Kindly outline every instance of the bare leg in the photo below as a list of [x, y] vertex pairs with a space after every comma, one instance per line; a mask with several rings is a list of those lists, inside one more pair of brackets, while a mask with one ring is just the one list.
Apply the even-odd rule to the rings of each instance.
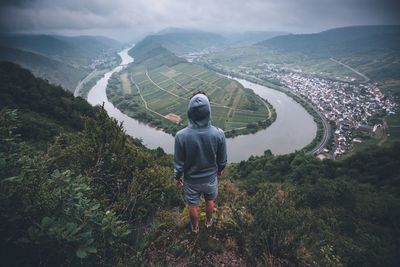
[[213, 204], [215, 204], [214, 200], [207, 200], [205, 201], [206, 207], [205, 206], [206, 210], [206, 223], [210, 223], [214, 210], [215, 205]]
[[194, 229], [198, 228], [199, 223], [198, 208], [197, 206], [189, 206], [189, 212], [191, 223]]

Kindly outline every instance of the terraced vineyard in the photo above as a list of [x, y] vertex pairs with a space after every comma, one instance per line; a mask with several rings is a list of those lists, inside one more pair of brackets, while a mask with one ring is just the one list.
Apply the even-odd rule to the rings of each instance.
[[169, 67], [164, 65], [149, 70], [145, 64], [134, 64], [111, 79], [107, 92], [109, 100], [125, 113], [130, 116], [164, 129], [168, 132], [173, 133], [187, 125], [187, 108], [190, 98], [194, 92], [203, 91], [209, 96], [212, 108], [212, 124], [225, 130], [227, 136], [232, 136], [254, 132], [271, 124], [275, 118], [272, 108], [268, 103], [256, 95], [250, 90], [244, 88], [237, 82], [220, 75], [201, 66], [189, 63], [181, 63]]

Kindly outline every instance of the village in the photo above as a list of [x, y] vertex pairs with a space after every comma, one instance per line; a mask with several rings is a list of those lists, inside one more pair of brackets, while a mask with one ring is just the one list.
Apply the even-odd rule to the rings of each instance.
[[112, 50], [107, 50], [109, 51], [104, 51], [98, 56], [94, 59], [92, 61], [88, 66], [89, 69], [92, 70], [99, 69], [110, 68], [115, 65], [116, 57], [115, 52]]
[[[385, 122], [382, 119], [385, 115], [394, 114], [396, 109], [396, 104], [394, 100], [384, 95], [381, 91], [376, 83], [370, 82], [361, 83], [355, 82], [353, 78], [345, 77], [349, 82], [330, 80], [301, 72], [292, 70], [279, 68], [272, 64], [263, 63], [258, 66], [261, 72], [257, 73], [256, 77], [261, 79], [278, 81], [297, 95], [309, 100], [334, 128], [333, 139], [334, 137], [334, 145], [330, 151], [326, 149], [320, 156], [322, 158], [336, 158], [346, 153], [354, 144], [363, 142], [363, 137], [367, 138], [372, 136], [378, 138], [384, 138], [387, 134]], [[247, 74], [255, 74], [245, 70], [243, 71]]]

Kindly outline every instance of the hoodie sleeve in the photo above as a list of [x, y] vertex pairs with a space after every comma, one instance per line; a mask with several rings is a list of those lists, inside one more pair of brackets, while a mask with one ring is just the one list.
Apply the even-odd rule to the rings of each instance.
[[177, 135], [175, 136], [174, 155], [174, 178], [177, 179], [181, 178], [181, 175], [182, 177], [184, 171], [185, 153], [181, 143], [179, 140], [179, 136]]
[[223, 131], [221, 130], [220, 129], [221, 135], [221, 137], [218, 144], [217, 159], [217, 161], [218, 171], [222, 171], [224, 169], [227, 162], [227, 158], [226, 141], [225, 136]]

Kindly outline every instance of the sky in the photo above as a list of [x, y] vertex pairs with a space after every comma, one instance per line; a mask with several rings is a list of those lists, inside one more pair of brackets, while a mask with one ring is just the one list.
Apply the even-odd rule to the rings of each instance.
[[400, 0], [0, 0], [0, 32], [48, 33], [53, 34], [78, 35], [103, 35], [124, 41], [130, 41], [149, 33], [153, 33], [168, 27], [191, 28], [222, 33], [227, 32], [254, 31], [280, 31], [296, 33], [306, 33], [317, 32], [332, 28], [356, 25], [371, 25], [394, 24], [400, 25]]

